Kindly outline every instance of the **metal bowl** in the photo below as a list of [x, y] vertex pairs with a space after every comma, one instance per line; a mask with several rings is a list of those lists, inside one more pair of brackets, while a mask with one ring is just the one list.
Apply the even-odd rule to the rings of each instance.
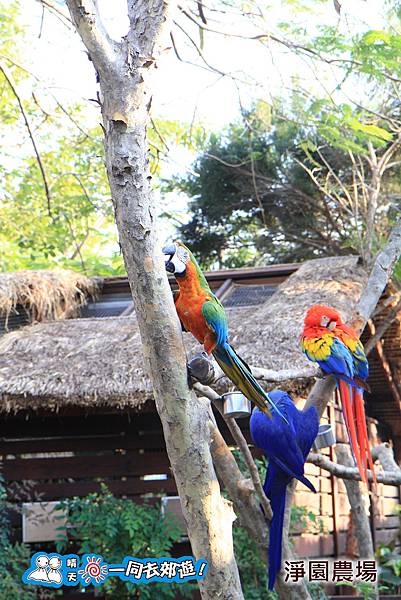
[[314, 443], [314, 449], [318, 450], [327, 447], [334, 445], [336, 441], [334, 430], [331, 424], [323, 424], [319, 426], [318, 433]]
[[229, 417], [236, 418], [242, 418], [247, 417], [251, 415], [252, 409], [251, 402], [240, 392], [229, 392], [222, 395], [223, 403], [223, 407], [224, 415]]

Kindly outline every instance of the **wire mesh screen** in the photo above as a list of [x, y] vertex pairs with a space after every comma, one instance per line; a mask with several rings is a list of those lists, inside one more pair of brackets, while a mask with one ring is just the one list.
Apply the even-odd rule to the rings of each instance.
[[223, 300], [224, 306], [228, 308], [233, 307], [245, 307], [263, 304], [269, 297], [273, 295], [276, 290], [276, 286], [269, 284], [263, 284], [259, 285], [234, 285], [228, 294]]
[[82, 318], [99, 318], [116, 316], [120, 316], [132, 303], [132, 297], [127, 295], [128, 296], [109, 297], [107, 300], [103, 299], [97, 302], [91, 302], [82, 308], [79, 316]]

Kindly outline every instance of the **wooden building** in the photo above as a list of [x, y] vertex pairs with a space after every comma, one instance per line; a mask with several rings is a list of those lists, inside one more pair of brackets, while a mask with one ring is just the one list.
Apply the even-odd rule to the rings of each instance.
[[[24, 501], [50, 501], [75, 495], [82, 496], [99, 489], [101, 480], [117, 495], [137, 500], [144, 496], [175, 496], [177, 492], [170, 468], [159, 418], [154, 405], [150, 383], [144, 371], [140, 338], [126, 277], [111, 277], [96, 281], [97, 295], [91, 282], [76, 282], [77, 305], [68, 298], [71, 310], [58, 315], [56, 310], [38, 312], [34, 299], [34, 283], [28, 304], [17, 290], [7, 307], [8, 323], [4, 311], [7, 286], [2, 287], [0, 275], [0, 318], [3, 306], [3, 329], [9, 329], [0, 339], [0, 456], [10, 498], [17, 503]], [[316, 302], [335, 306], [348, 319], [368, 277], [356, 257], [336, 257], [295, 264], [207, 273], [208, 281], [227, 309], [232, 343], [250, 365], [281, 372], [284, 380], [280, 385], [302, 404], [313, 382], [314, 368], [299, 351], [298, 341], [306, 308]], [[397, 457], [401, 458], [401, 385], [399, 379], [401, 365], [400, 318], [397, 317], [370, 355], [372, 393], [366, 397], [372, 437], [393, 442]], [[347, 533], [350, 527], [349, 505], [343, 484], [312, 464], [305, 469], [319, 492], [315, 496], [299, 484], [296, 495], [296, 504], [308, 507], [322, 519], [323, 531], [300, 532], [295, 542], [301, 556], [339, 556], [347, 551]], [[371, 523], [376, 543], [387, 542], [397, 535], [398, 519], [393, 512], [400, 501], [400, 488], [378, 484], [378, 497], [372, 497]], [[364, 332], [364, 340], [385, 319], [399, 297], [390, 285], [385, 292], [370, 328]], [[345, 437], [339, 409], [331, 404], [326, 418], [336, 424], [338, 441]], [[286, 381], [285, 375], [288, 368], [301, 370], [307, 375], [301, 379]], [[188, 334], [184, 334], [188, 355], [201, 349]], [[234, 444], [224, 423], [216, 416], [227, 442]], [[239, 422], [249, 442], [249, 425], [246, 419]], [[266, 381], [267, 389], [275, 387]], [[57, 297], [54, 281], [53, 297]], [[82, 294], [88, 299], [84, 306]]]

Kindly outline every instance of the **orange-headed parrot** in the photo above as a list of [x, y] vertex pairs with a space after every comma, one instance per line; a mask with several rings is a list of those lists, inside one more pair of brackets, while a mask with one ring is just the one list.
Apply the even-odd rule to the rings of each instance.
[[182, 242], [175, 242], [164, 247], [162, 252], [165, 256], [166, 270], [170, 273], [174, 274], [180, 290], [175, 297], [175, 306], [180, 320], [185, 330], [191, 333], [203, 345], [206, 352], [213, 355], [215, 359], [225, 374], [245, 396], [259, 407], [261, 411], [271, 416], [272, 411], [282, 414], [270, 397], [254, 378], [248, 366], [237, 354], [228, 341], [228, 325], [225, 311], [221, 303], [211, 290], [195, 258], [188, 248]]

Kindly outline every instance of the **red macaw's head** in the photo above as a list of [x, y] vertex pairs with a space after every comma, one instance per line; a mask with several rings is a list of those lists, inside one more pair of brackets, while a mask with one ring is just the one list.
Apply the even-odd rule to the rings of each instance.
[[188, 263], [191, 261], [191, 253], [187, 247], [180, 241], [176, 241], [163, 247], [163, 252], [165, 259], [165, 265], [168, 272], [173, 274], [177, 277], [184, 276], [186, 272]]
[[305, 316], [304, 323], [306, 328], [318, 327], [319, 328], [326, 328], [332, 331], [338, 326], [343, 324], [341, 316], [336, 310], [328, 306], [316, 304], [309, 308]]

